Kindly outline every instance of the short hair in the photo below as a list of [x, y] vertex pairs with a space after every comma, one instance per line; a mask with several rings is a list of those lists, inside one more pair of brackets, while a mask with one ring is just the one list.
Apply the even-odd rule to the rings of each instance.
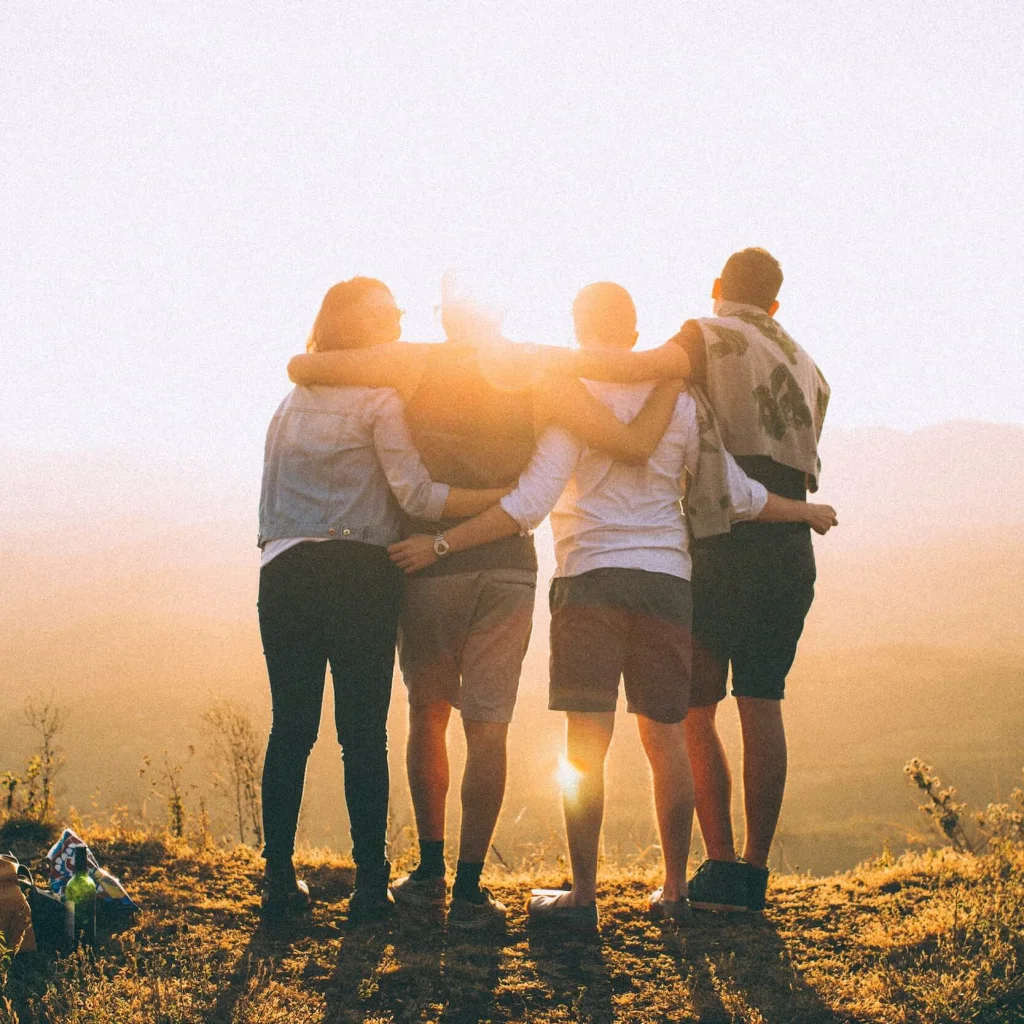
[[783, 275], [780, 264], [770, 253], [761, 248], [751, 247], [732, 254], [726, 262], [720, 275], [722, 299], [756, 305], [767, 311], [775, 300], [783, 281]]
[[393, 297], [389, 287], [378, 279], [357, 276], [332, 286], [325, 295], [307, 343], [307, 352], [321, 352], [340, 349], [361, 347], [363, 339], [359, 336], [357, 325], [352, 322], [351, 315], [353, 308], [364, 298], [375, 291], [381, 290]]
[[603, 281], [591, 284], [580, 290], [573, 303], [572, 310], [577, 339], [596, 336], [606, 340], [630, 335], [630, 343], [634, 340], [637, 318], [635, 305], [628, 291], [616, 283]]

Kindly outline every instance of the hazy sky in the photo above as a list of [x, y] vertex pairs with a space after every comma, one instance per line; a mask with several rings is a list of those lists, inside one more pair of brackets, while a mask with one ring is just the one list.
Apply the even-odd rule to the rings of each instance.
[[596, 279], [617, 279], [636, 297], [644, 342], [661, 342], [688, 316], [708, 313], [710, 282], [730, 250], [754, 243], [773, 250], [786, 271], [779, 318], [814, 355], [833, 386], [832, 423], [916, 426], [959, 418], [1024, 422], [1021, 310], [1024, 306], [1024, 74], [1024, 5], [1017, 3], [490, 3], [139, 3], [6, 0], [0, 8], [0, 317], [3, 441], [32, 448], [155, 445], [258, 467], [266, 421], [287, 387], [283, 362], [303, 345], [324, 288], [357, 272], [383, 277], [407, 311], [406, 338], [439, 338], [433, 313], [441, 271], [452, 265], [491, 272], [508, 300], [512, 336], [565, 342], [570, 338], [569, 304], [577, 287]]

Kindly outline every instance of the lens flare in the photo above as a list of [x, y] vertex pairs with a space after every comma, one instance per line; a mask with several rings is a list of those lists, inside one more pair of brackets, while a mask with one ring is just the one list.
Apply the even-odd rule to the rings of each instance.
[[571, 800], [575, 800], [578, 796], [580, 780], [583, 774], [564, 756], [560, 756], [557, 769], [554, 776], [564, 796]]

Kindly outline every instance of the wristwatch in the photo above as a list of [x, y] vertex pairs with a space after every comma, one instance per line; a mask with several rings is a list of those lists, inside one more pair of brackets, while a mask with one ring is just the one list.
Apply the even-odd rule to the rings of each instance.
[[438, 532], [434, 539], [433, 546], [433, 551], [437, 557], [442, 558], [448, 555], [450, 550], [450, 545], [443, 532]]

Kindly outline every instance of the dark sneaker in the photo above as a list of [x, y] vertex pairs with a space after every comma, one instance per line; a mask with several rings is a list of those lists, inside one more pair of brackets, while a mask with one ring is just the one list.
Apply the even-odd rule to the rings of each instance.
[[766, 892], [770, 871], [766, 868], [759, 868], [745, 862], [741, 862], [747, 870], [748, 875], [747, 888], [748, 892], [747, 905], [749, 910], [753, 912], [760, 912], [765, 909], [766, 899]]
[[348, 920], [350, 924], [355, 925], [371, 922], [384, 920], [391, 916], [395, 908], [395, 901], [388, 888], [370, 887], [356, 887], [351, 894], [348, 907]]
[[648, 907], [651, 917], [656, 920], [672, 923], [678, 926], [684, 926], [692, 923], [692, 911], [687, 897], [681, 897], [676, 900], [669, 900], [664, 897], [663, 889], [659, 888], [650, 895], [648, 901]]
[[446, 879], [442, 876], [417, 879], [413, 874], [396, 879], [390, 886], [395, 902], [400, 905], [443, 915], [448, 894]]
[[290, 864], [281, 870], [269, 869], [265, 872], [261, 903], [261, 913], [264, 918], [274, 920], [301, 914], [308, 910], [311, 901], [308, 885], [303, 881], [297, 878]]
[[504, 931], [506, 927], [507, 909], [500, 901], [496, 900], [488, 889], [482, 887], [479, 891], [483, 898], [479, 900], [453, 896], [449, 908], [447, 921], [449, 931], [484, 931], [489, 930]]
[[688, 883], [689, 904], [694, 909], [724, 912], [746, 912], [749, 908], [749, 896], [748, 883], [750, 866], [744, 863], [708, 859], [702, 863]]
[[532, 925], [551, 926], [567, 931], [585, 934], [596, 934], [599, 929], [599, 917], [596, 903], [582, 906], [575, 906], [564, 903], [567, 890], [532, 889], [532, 897], [527, 903], [528, 923]]
[[357, 866], [353, 889], [349, 900], [348, 919], [350, 924], [358, 924], [386, 919], [394, 910], [395, 902], [389, 889], [391, 864], [385, 860], [378, 864]]

